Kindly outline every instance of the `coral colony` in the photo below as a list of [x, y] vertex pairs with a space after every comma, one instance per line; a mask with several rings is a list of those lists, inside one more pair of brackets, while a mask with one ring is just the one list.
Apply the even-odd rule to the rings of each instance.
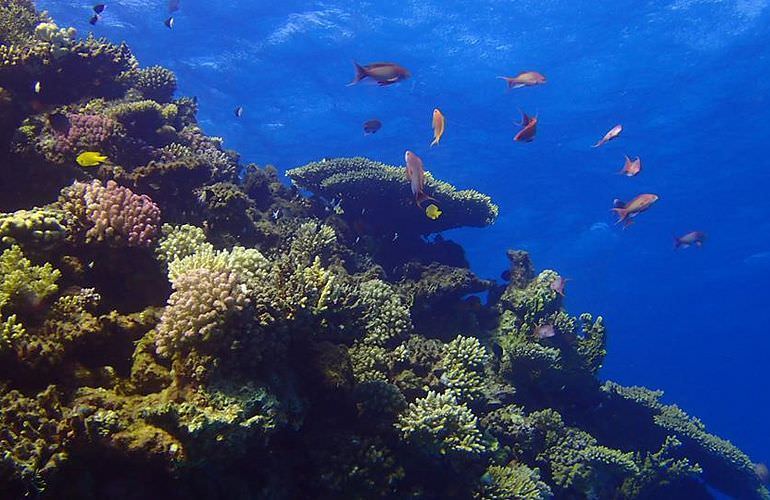
[[[205, 136], [196, 123], [197, 100], [175, 96], [176, 78], [166, 68], [141, 68], [127, 47], [61, 29], [26, 0], [0, 2], [0, 212], [0, 497], [127, 498], [682, 498], [707, 496], [709, 486], [739, 498], [769, 498], [750, 458], [677, 407], [661, 402], [661, 392], [598, 381], [607, 333], [601, 316], [568, 314], [553, 283], [561, 277], [550, 269], [536, 274], [526, 252], [510, 251], [506, 285], [477, 278], [468, 268], [462, 248], [447, 239], [423, 237], [453, 227], [492, 225], [499, 209], [486, 194], [458, 189], [427, 174], [425, 188], [444, 214], [433, 221], [417, 210], [403, 169], [362, 158], [327, 159], [288, 171], [295, 186], [282, 185], [274, 168], [240, 164], [237, 153], [222, 149], [221, 139]], [[84, 151], [109, 159], [85, 168], [74, 161]]]

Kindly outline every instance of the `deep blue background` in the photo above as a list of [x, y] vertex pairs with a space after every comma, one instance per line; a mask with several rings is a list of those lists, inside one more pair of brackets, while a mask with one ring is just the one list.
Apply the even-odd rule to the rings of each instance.
[[[768, 370], [766, 365], [770, 344], [770, 245], [769, 80], [770, 11], [765, 0], [570, 1], [536, 0], [283, 1], [271, 2], [182, 0], [173, 31], [165, 28], [166, 1], [110, 1], [103, 19], [93, 28], [88, 25], [91, 4], [79, 1], [39, 1], [60, 23], [129, 43], [143, 65], [161, 64], [174, 70], [180, 79], [180, 93], [199, 97], [201, 124], [208, 133], [225, 137], [225, 145], [242, 153], [244, 160], [286, 169], [326, 156], [359, 155], [401, 165], [404, 148], [414, 149], [439, 178], [490, 194], [500, 206], [500, 218], [492, 228], [456, 231], [452, 235], [466, 247], [474, 269], [483, 276], [496, 278], [506, 265], [505, 248], [528, 249], [539, 269], [553, 267], [569, 278], [567, 306], [574, 314], [586, 310], [604, 315], [610, 328], [610, 352], [602, 376], [626, 383], [665, 389], [667, 398], [702, 418], [712, 431], [732, 440], [758, 461], [770, 459]], [[353, 77], [351, 61], [396, 61], [411, 69], [414, 78], [394, 87], [344, 86]], [[626, 199], [643, 192], [659, 193], [661, 200], [628, 231], [616, 227], [608, 210], [615, 195]], [[506, 92], [497, 77], [531, 69], [545, 73], [548, 85]], [[540, 115], [538, 134], [533, 144], [512, 143], [519, 108]], [[705, 230], [711, 237], [703, 249], [672, 250], [672, 236], [695, 229]], [[447, 130], [440, 147], [429, 150], [431, 110], [438, 105], [447, 117]], [[644, 169], [635, 179], [618, 176], [624, 154], [641, 156]], [[598, 150], [588, 147], [617, 122], [625, 126], [623, 137]], [[377, 135], [364, 137], [360, 124], [375, 116], [385, 123]], [[236, 121], [232, 109], [244, 105], [244, 116]]]

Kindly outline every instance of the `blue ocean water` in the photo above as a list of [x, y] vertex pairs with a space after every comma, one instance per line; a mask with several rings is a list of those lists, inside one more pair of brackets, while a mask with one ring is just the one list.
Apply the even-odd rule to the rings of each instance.
[[[91, 4], [82, 1], [50, 0], [37, 2], [61, 24], [128, 43], [144, 65], [161, 64], [178, 73], [181, 94], [199, 96], [201, 125], [207, 133], [218, 135], [247, 162], [276, 165], [281, 171], [324, 157], [359, 155], [401, 165], [405, 148], [421, 154], [428, 170], [461, 188], [473, 188], [491, 195], [500, 206], [500, 218], [491, 228], [455, 231], [448, 235], [465, 246], [473, 269], [483, 277], [496, 278], [506, 266], [505, 248], [528, 249], [538, 269], [554, 268], [569, 278], [566, 305], [574, 314], [585, 310], [603, 314], [610, 329], [609, 354], [601, 377], [666, 390], [666, 398], [705, 421], [712, 432], [730, 439], [756, 460], [770, 460], [768, 371], [770, 275], [770, 179], [765, 152], [770, 134], [770, 61], [765, 51], [770, 38], [770, 11], [766, 0], [683, 0], [610, 2], [519, 0], [360, 2], [324, 1], [242, 2], [181, 0], [172, 30], [165, 27], [166, 1], [111, 1], [98, 25], [89, 26]], [[346, 87], [353, 75], [352, 62], [395, 61], [412, 70], [411, 80], [385, 88], [369, 85]], [[644, 192], [658, 193], [660, 201], [627, 231], [615, 225], [610, 209], [613, 197], [627, 199]], [[547, 85], [506, 91], [498, 75], [510, 75], [534, 69], [547, 75]], [[512, 142], [520, 109], [539, 117], [537, 138], [530, 144]], [[710, 235], [705, 247], [673, 250], [672, 236], [699, 229]], [[447, 130], [439, 147], [430, 149], [432, 108], [440, 107], [447, 119]], [[618, 175], [625, 154], [642, 157], [643, 171], [634, 179]], [[589, 147], [617, 122], [625, 125], [622, 137], [597, 150]], [[364, 136], [360, 125], [373, 117], [384, 123], [377, 135]], [[239, 120], [232, 111], [239, 105], [245, 109]]]

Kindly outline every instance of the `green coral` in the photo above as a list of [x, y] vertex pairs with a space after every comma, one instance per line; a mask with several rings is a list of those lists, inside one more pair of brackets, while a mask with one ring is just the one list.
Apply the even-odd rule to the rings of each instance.
[[20, 300], [33, 301], [39, 301], [59, 290], [56, 282], [62, 274], [49, 263], [39, 266], [33, 265], [31, 261], [25, 257], [20, 247], [15, 245], [0, 253], [0, 312], [8, 305], [12, 306]]
[[323, 160], [290, 170], [286, 173], [296, 185], [328, 198], [341, 197], [341, 205], [346, 213], [357, 214], [366, 209], [367, 222], [380, 228], [384, 234], [395, 232], [431, 233], [462, 226], [482, 227], [492, 224], [498, 216], [498, 208], [488, 196], [473, 190], [458, 191], [455, 187], [445, 182], [437, 180], [428, 172], [425, 177], [425, 192], [435, 198], [443, 213], [437, 220], [431, 220], [415, 207], [414, 197], [403, 167], [390, 166], [364, 158], [357, 157]]
[[504, 466], [493, 465], [489, 467], [482, 479], [483, 489], [474, 497], [483, 500], [506, 500], [510, 499], [525, 500], [544, 500], [552, 497], [552, 492], [548, 485], [540, 479], [540, 474], [537, 468], [533, 469], [522, 463], [512, 462]]
[[177, 81], [176, 77], [172, 71], [160, 66], [152, 66], [138, 71], [135, 87], [145, 99], [150, 99], [160, 103], [170, 102], [177, 87]]
[[653, 453], [637, 454], [637, 462], [640, 470], [638, 474], [625, 480], [620, 489], [624, 498], [659, 498], [670, 495], [665, 494], [667, 489], [675, 486], [679, 482], [698, 478], [702, 472], [702, 468], [697, 464], [693, 464], [686, 458], [676, 458], [677, 449], [681, 447], [681, 442], [673, 436], [667, 436], [660, 449]]
[[625, 452], [600, 445], [591, 435], [579, 429], [566, 426], [558, 413], [552, 410], [544, 410], [528, 416], [541, 433], [544, 433], [544, 449], [538, 454], [538, 460], [547, 465], [554, 484], [561, 490], [581, 492], [585, 494], [614, 491], [626, 476], [638, 474], [639, 470], [632, 453]]
[[452, 394], [429, 391], [424, 398], [420, 398], [410, 404], [408, 408], [399, 418], [395, 425], [406, 441], [418, 446], [425, 451], [442, 455], [451, 454], [475, 454], [482, 453], [486, 448], [480, 431], [477, 425], [477, 418], [465, 404], [459, 403]]
[[376, 279], [363, 282], [360, 287], [360, 293], [361, 301], [366, 305], [366, 311], [364, 315], [365, 329], [365, 343], [377, 345], [385, 345], [390, 340], [408, 332], [411, 327], [409, 308], [405, 306], [400, 298], [389, 285], [382, 281]]
[[441, 382], [447, 389], [447, 393], [454, 395], [460, 402], [471, 402], [478, 398], [483, 393], [484, 385], [483, 373], [484, 363], [487, 358], [487, 354], [485, 349], [475, 337], [458, 336], [446, 345], [445, 352], [439, 366], [443, 371]]
[[67, 448], [67, 421], [64, 417], [66, 409], [61, 401], [61, 397], [55, 386], [49, 386], [44, 390], [33, 396], [29, 397], [16, 390], [0, 389], [0, 476], [6, 484], [21, 483], [21, 491], [39, 490], [44, 488], [46, 480], [56, 469], [68, 459]]
[[59, 210], [43, 208], [38, 208], [30, 210], [21, 210], [11, 213], [0, 213], [0, 242], [5, 245], [22, 245], [29, 248], [42, 249], [48, 249], [68, 236], [67, 226], [69, 222], [68, 215], [64, 212]]
[[159, 261], [165, 264], [184, 258], [199, 252], [207, 255], [213, 253], [213, 246], [207, 240], [204, 230], [196, 226], [186, 224], [174, 226], [165, 223], [162, 227], [162, 236], [156, 249], [156, 255]]

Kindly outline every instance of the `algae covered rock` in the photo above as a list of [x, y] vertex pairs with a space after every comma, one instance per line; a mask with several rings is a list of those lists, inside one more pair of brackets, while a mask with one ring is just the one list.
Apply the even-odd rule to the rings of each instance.
[[427, 234], [463, 226], [484, 227], [493, 223], [498, 216], [498, 208], [489, 197], [474, 190], [457, 190], [454, 186], [436, 179], [427, 171], [425, 193], [434, 198], [442, 213], [436, 221], [428, 218], [422, 209], [416, 206], [404, 168], [391, 166], [364, 158], [357, 157], [329, 159], [311, 163], [288, 171], [287, 174], [297, 186], [329, 199], [339, 199], [341, 208], [354, 219], [361, 213], [363, 222], [376, 228], [379, 233], [388, 234], [393, 232]]

